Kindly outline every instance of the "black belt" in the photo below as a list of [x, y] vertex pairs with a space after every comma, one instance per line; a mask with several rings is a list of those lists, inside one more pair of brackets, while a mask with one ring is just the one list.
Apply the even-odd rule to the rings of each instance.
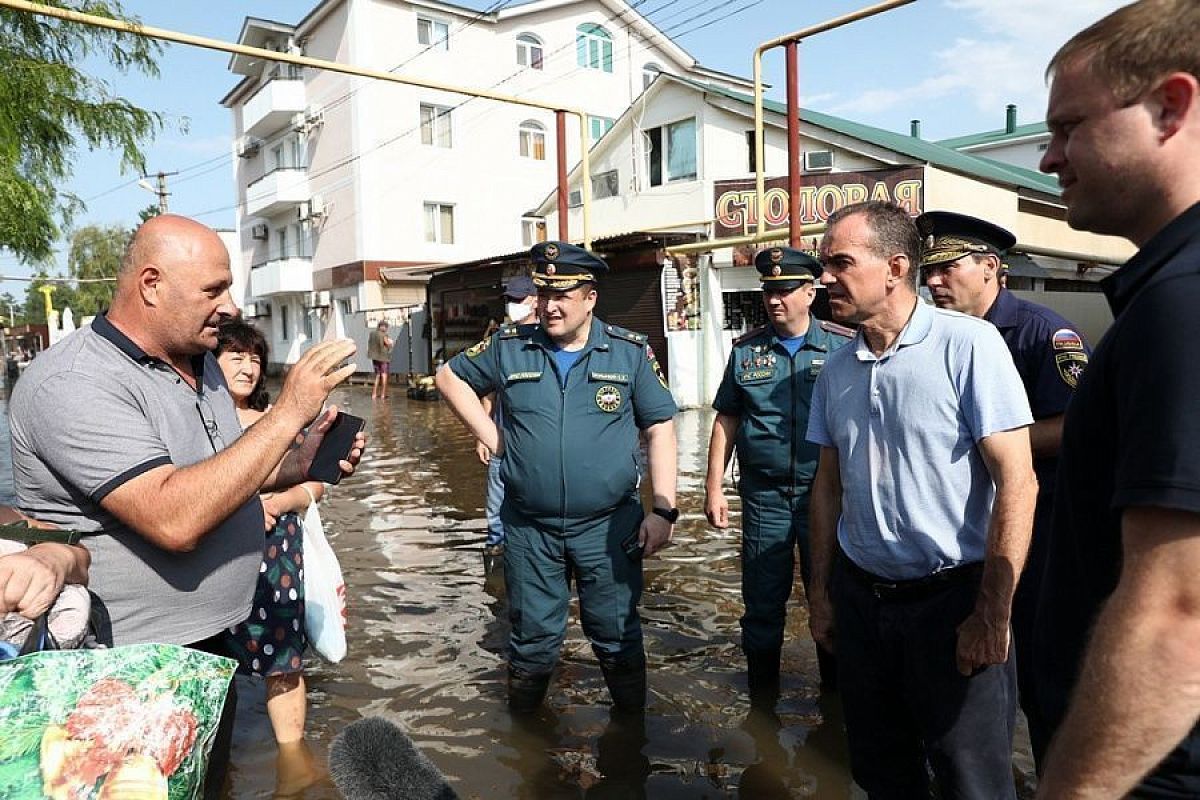
[[840, 559], [845, 573], [867, 588], [877, 598], [883, 600], [913, 600], [924, 599], [950, 587], [971, 581], [976, 581], [981, 577], [983, 570], [983, 562], [976, 562], [942, 570], [924, 577], [906, 580], [897, 580], [881, 577], [861, 568], [843, 553]]

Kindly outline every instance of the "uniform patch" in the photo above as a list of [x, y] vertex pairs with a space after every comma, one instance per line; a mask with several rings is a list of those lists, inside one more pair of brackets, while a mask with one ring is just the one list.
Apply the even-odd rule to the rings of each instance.
[[820, 373], [825, 363], [824, 359], [813, 359], [810, 364], [808, 372], [810, 378], [815, 379]]
[[492, 337], [487, 337], [467, 349], [466, 352], [467, 357], [474, 358], [478, 356], [488, 349]]
[[1054, 350], [1083, 350], [1083, 343], [1080, 335], [1073, 330], [1064, 328], [1055, 331], [1052, 337], [1052, 346]]
[[664, 389], [669, 388], [667, 380], [655, 355], [651, 346], [647, 345], [646, 348], [647, 357], [653, 372]]
[[738, 377], [739, 382], [744, 383], [762, 380], [774, 377], [775, 373], [774, 369], [760, 369], [756, 370], [752, 370], [741, 373]]
[[1088, 363], [1088, 355], [1080, 349], [1067, 352], [1055, 353], [1055, 359], [1057, 368], [1060, 376], [1070, 388], [1075, 389], [1081, 376]]
[[528, 371], [530, 372], [518, 372], [512, 373], [507, 376], [507, 381], [512, 382], [528, 380], [535, 380], [541, 378], [543, 372]]
[[598, 389], [596, 395], [596, 404], [602, 411], [609, 412], [615, 412], [620, 408], [622, 401], [622, 395], [620, 391], [617, 387], [610, 384], [606, 384]]
[[630, 379], [628, 374], [621, 373], [589, 372], [589, 380], [602, 381], [628, 384]]

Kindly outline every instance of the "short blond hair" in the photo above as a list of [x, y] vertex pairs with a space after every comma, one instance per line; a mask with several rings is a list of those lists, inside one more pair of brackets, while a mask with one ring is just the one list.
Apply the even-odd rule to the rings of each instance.
[[1048, 78], [1067, 64], [1079, 65], [1109, 86], [1115, 100], [1123, 106], [1133, 103], [1166, 75], [1177, 72], [1189, 73], [1200, 80], [1200, 3], [1196, 0], [1139, 0], [1112, 13], [1076, 34], [1061, 47], [1051, 60], [1046, 72]]

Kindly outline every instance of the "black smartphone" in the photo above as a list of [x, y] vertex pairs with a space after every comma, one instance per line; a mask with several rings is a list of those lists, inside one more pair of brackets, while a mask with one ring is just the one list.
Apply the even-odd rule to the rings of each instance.
[[643, 558], [644, 550], [644, 546], [639, 542], [640, 524], [637, 530], [636, 530], [620, 544], [622, 550], [630, 561], [637, 561]]
[[320, 443], [308, 471], [309, 479], [336, 485], [342, 479], [343, 475], [338, 462], [347, 459], [353, 448], [356, 435], [363, 429], [365, 422], [362, 418], [339, 411]]

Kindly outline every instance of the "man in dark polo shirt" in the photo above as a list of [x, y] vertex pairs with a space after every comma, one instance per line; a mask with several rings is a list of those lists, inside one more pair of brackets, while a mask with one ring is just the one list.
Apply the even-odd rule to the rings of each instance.
[[1043, 714], [1057, 728], [1039, 790], [1042, 798], [1192, 798], [1200, 796], [1200, 473], [1200, 373], [1195, 352], [1200, 335], [1200, 5], [1196, 0], [1143, 0], [1116, 11], [1072, 38], [1053, 58], [1047, 121], [1052, 137], [1040, 168], [1058, 175], [1072, 228], [1127, 237], [1141, 250], [1102, 285], [1115, 317], [1083, 374], [1065, 418], [1052, 540], [1038, 608], [1034, 655]]
[[[291, 448], [298, 433], [317, 418], [330, 391], [353, 372], [353, 366], [338, 366], [355, 351], [353, 342], [343, 340], [316, 345], [293, 366], [273, 408], [244, 435], [220, 369], [210, 351], [217, 345], [217, 325], [238, 313], [228, 290], [232, 281], [227, 250], [213, 230], [181, 216], [163, 215], [144, 223], [134, 235], [123, 260], [111, 309], [32, 361], [9, 403], [17, 507], [36, 520], [80, 531], [91, 556], [90, 586], [101, 621], [99, 636], [108, 645], [161, 641], [214, 651], [213, 636], [248, 616], [262, 553], [263, 510], [257, 496], [261, 488], [301, 482], [333, 413], [323, 414], [301, 446]], [[361, 438], [342, 469], [351, 473], [364, 444]], [[224, 763], [219, 740], [212, 759], [219, 772]], [[211, 771], [205, 794], [221, 789]]]

